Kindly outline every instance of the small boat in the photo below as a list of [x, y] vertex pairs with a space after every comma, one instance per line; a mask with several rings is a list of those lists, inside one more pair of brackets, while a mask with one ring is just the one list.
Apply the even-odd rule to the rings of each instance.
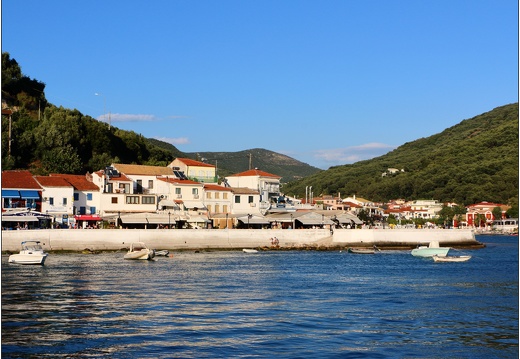
[[8, 261], [9, 263], [22, 264], [39, 265], [43, 265], [48, 255], [48, 254], [44, 252], [43, 247], [40, 245], [40, 241], [24, 241], [20, 243], [22, 248], [19, 254], [14, 254], [10, 255]]
[[243, 249], [243, 252], [246, 253], [258, 253], [258, 250], [254, 249]]
[[439, 257], [445, 257], [450, 249], [450, 247], [440, 247], [438, 241], [431, 241], [428, 246], [419, 246], [419, 247], [412, 250], [411, 253], [413, 256], [420, 257], [432, 257], [435, 255]]
[[154, 258], [155, 254], [154, 250], [148, 248], [144, 243], [140, 242], [135, 242], [130, 245], [129, 251], [125, 254], [124, 259], [146, 260], [150, 260]]
[[362, 254], [373, 254], [375, 253], [375, 249], [369, 248], [350, 248], [349, 246], [348, 251], [349, 253]]
[[469, 260], [470, 258], [471, 260], [471, 256], [467, 255], [461, 256], [450, 256], [440, 257], [436, 255], [435, 255], [432, 257], [435, 262], [464, 262]]
[[155, 251], [155, 256], [168, 256], [169, 252], [168, 250], [158, 250], [160, 251]]

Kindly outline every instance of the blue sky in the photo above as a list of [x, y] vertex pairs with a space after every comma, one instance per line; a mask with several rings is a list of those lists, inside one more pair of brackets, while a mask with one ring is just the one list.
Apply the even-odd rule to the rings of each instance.
[[74, 108], [101, 121], [106, 108], [113, 126], [171, 143], [184, 152], [230, 152], [262, 148], [281, 153], [322, 169], [379, 156], [407, 142], [438, 133], [464, 120], [503, 105], [518, 101], [518, 4], [516, 0], [357, 0], [300, 1], [178, 0], [126, 1], [2, 0], [2, 52], [8, 52], [20, 64], [23, 74], [46, 83], [46, 97], [54, 105]]

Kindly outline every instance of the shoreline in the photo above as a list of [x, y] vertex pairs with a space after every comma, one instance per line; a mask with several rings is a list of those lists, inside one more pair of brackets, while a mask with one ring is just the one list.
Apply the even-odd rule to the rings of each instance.
[[[263, 250], [339, 250], [349, 247], [371, 247], [376, 246], [382, 250], [410, 250], [420, 245], [426, 245], [432, 241], [438, 241], [441, 246], [457, 248], [475, 249], [484, 248], [484, 244], [476, 240], [474, 231], [465, 229], [337, 229], [332, 232], [327, 229], [186, 229], [179, 230], [161, 229], [53, 229], [33, 230], [2, 231], [2, 253], [19, 252], [21, 241], [32, 240], [40, 241], [45, 251], [50, 252], [68, 251], [72, 252], [125, 251], [132, 242], [144, 242], [149, 248], [159, 250], [181, 251], [240, 250], [244, 248], [253, 248]], [[272, 242], [273, 238], [278, 240], [277, 247]]]

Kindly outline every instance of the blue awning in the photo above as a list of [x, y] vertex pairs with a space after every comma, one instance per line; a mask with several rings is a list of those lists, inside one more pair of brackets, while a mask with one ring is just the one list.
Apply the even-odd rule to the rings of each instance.
[[22, 200], [23, 199], [40, 199], [40, 197], [38, 193], [38, 191], [25, 190], [21, 190], [20, 192]]
[[2, 198], [20, 198], [20, 194], [19, 191], [15, 190], [2, 190]]

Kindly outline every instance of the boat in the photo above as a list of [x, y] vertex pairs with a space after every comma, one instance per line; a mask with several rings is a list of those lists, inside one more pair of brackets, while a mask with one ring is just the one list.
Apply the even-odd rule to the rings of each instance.
[[168, 250], [158, 250], [160, 251], [155, 251], [155, 256], [168, 256], [169, 252]]
[[243, 252], [246, 253], [258, 253], [258, 250], [254, 249], [243, 249]]
[[155, 254], [154, 250], [150, 249], [142, 242], [135, 242], [130, 245], [129, 251], [125, 254], [124, 259], [146, 260], [150, 260], [154, 258]]
[[349, 246], [348, 251], [349, 253], [364, 254], [373, 254], [375, 253], [375, 249], [371, 248], [350, 248]]
[[48, 256], [48, 254], [44, 252], [43, 248], [40, 244], [40, 241], [22, 241], [21, 244], [21, 251], [17, 254], [13, 254], [9, 256], [8, 263], [22, 264], [39, 265], [44, 265], [45, 260]]
[[469, 260], [470, 258], [471, 260], [471, 256], [467, 255], [459, 256], [448, 256], [442, 257], [435, 255], [432, 257], [435, 262], [464, 262]]
[[419, 246], [419, 247], [412, 250], [411, 253], [413, 256], [420, 257], [432, 257], [435, 255], [439, 257], [445, 257], [450, 249], [450, 247], [440, 247], [438, 241], [431, 241], [428, 246]]

